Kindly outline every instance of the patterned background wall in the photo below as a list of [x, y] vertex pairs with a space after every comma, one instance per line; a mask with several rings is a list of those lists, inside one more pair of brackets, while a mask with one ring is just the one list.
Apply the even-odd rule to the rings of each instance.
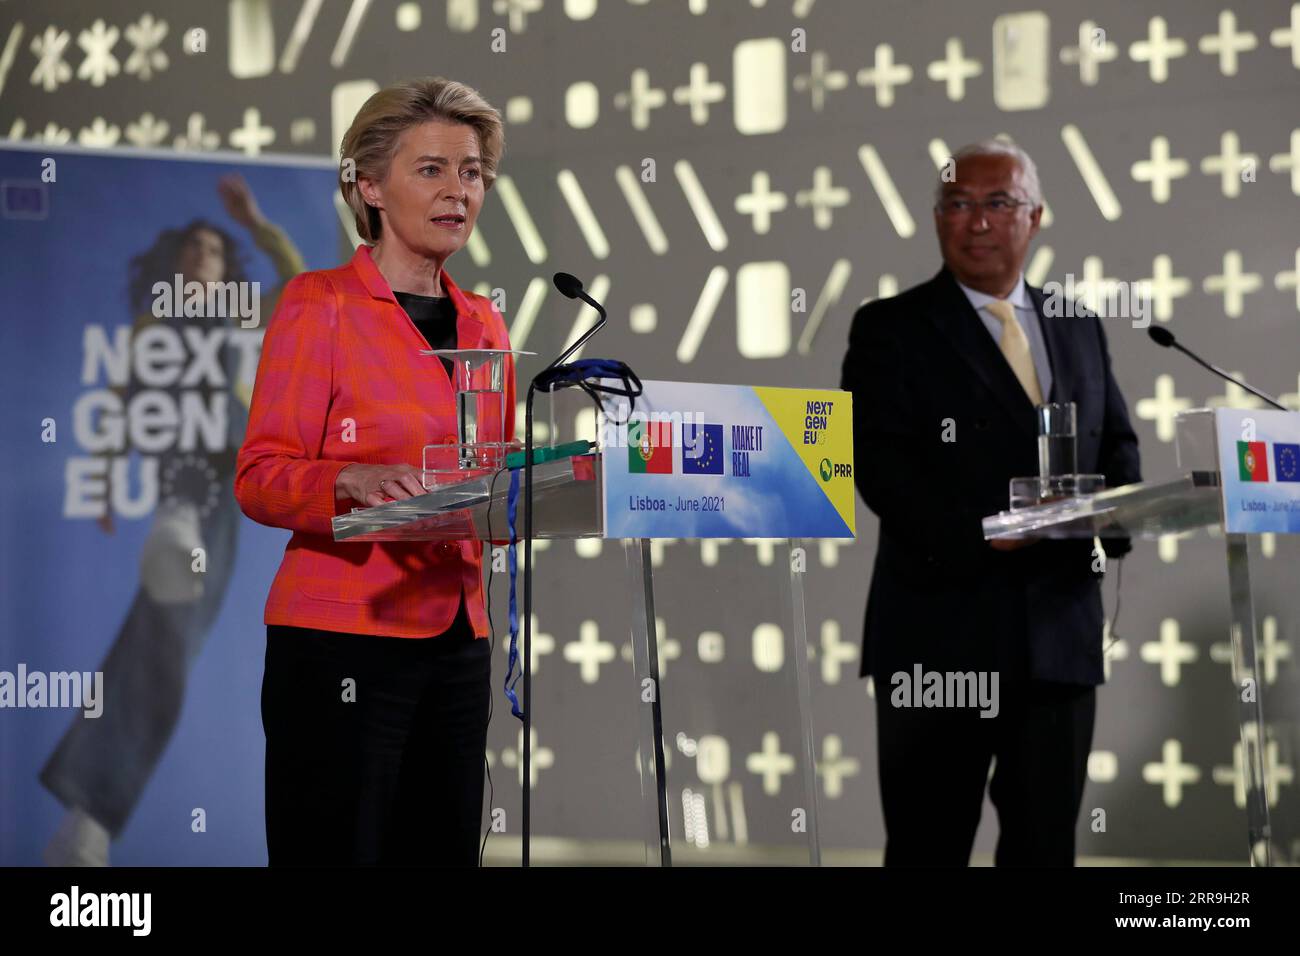
[[[787, 385], [837, 385], [849, 321], [858, 302], [921, 282], [940, 266], [929, 210], [937, 165], [961, 143], [1006, 132], [1036, 156], [1049, 209], [1027, 270], [1034, 284], [1071, 275], [1093, 305], [1112, 281], [1151, 279], [1157, 320], [1215, 360], [1300, 408], [1300, 113], [1300, 5], [1272, 0], [1038, 2], [1026, 11], [988, 0], [422, 0], [68, 1], [0, 2], [0, 130], [13, 139], [94, 146], [329, 156], [356, 108], [376, 87], [410, 74], [441, 73], [473, 84], [507, 116], [507, 155], [470, 247], [448, 265], [459, 284], [502, 291], [513, 343], [548, 359], [592, 319], [549, 286], [557, 268], [582, 276], [613, 320], [586, 354], [623, 357], [645, 378]], [[1124, 563], [1123, 602], [1099, 709], [1085, 808], [1107, 808], [1107, 832], [1082, 834], [1081, 853], [1118, 858], [1243, 859], [1245, 838], [1227, 651], [1227, 590], [1222, 541], [1204, 535], [1141, 543]], [[598, 840], [634, 839], [633, 682], [628, 658], [623, 555], [617, 545], [553, 543], [538, 558], [537, 832]], [[670, 543], [657, 550], [670, 738], [677, 761], [690, 761], [701, 732], [723, 739], [748, 817], [789, 818], [791, 778], [766, 791], [753, 761], [767, 728], [746, 706], [765, 669], [754, 631], [779, 619], [777, 552], [766, 542]], [[828, 846], [868, 851], [882, 846], [869, 689], [854, 676], [876, 521], [860, 507], [858, 541], [812, 548], [806, 577], [823, 841]], [[1106, 324], [1116, 373], [1133, 413], [1148, 478], [1174, 474], [1173, 412], [1200, 404], [1253, 405], [1119, 318]], [[491, 737], [497, 805], [517, 820], [518, 731], [499, 695]], [[673, 725], [673, 688], [709, 671], [717, 726]], [[1261, 637], [1270, 666], [1294, 668], [1300, 621], [1267, 608]], [[1282, 584], [1287, 543], [1264, 539], [1264, 576]], [[1294, 787], [1291, 754], [1272, 752], [1284, 786]], [[988, 807], [976, 852], [992, 850], [993, 815]], [[1115, 574], [1104, 585], [1108, 611], [1115, 610]]]

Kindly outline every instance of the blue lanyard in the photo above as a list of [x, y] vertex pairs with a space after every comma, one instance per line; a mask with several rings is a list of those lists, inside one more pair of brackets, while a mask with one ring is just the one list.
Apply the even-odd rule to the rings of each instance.
[[519, 469], [512, 469], [508, 497], [509, 561], [510, 582], [509, 599], [509, 623], [510, 637], [508, 663], [508, 668], [505, 678], [504, 691], [511, 704], [512, 716], [522, 720], [524, 715], [514, 688], [523, 672], [514, 673], [519, 660], [518, 643], [518, 616], [516, 592], [517, 566], [517, 545], [516, 522], [519, 491]]

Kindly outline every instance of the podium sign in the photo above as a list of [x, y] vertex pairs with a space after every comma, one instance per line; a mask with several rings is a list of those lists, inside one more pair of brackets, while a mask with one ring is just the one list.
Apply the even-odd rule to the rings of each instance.
[[1300, 533], [1300, 414], [1275, 410], [1249, 410], [1219, 409], [1214, 413], [1219, 456], [1225, 527], [1229, 533]]
[[851, 395], [845, 391], [647, 381], [631, 415], [625, 406], [601, 422], [604, 534], [610, 538], [851, 538], [855, 534]]

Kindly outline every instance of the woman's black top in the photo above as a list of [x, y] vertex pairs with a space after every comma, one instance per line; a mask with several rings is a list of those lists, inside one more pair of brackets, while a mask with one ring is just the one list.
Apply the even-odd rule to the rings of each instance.
[[[453, 301], [449, 296], [434, 297], [402, 292], [394, 292], [396, 299], [412, 320], [425, 339], [430, 349], [453, 349], [457, 347], [457, 315]], [[443, 358], [442, 361], [450, 376], [452, 367], [448, 359]]]

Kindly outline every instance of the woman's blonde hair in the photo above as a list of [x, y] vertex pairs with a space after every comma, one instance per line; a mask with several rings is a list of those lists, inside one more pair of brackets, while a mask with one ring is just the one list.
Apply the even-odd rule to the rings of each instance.
[[[382, 227], [379, 211], [366, 203], [357, 182], [362, 178], [382, 182], [386, 177], [401, 134], [409, 128], [431, 120], [440, 120], [468, 125], [474, 129], [479, 141], [484, 189], [492, 188], [504, 146], [504, 130], [501, 115], [475, 90], [467, 85], [440, 77], [422, 77], [391, 85], [374, 93], [361, 107], [340, 144], [340, 188], [342, 196], [353, 212], [358, 233], [365, 242], [374, 243], [379, 239]], [[348, 170], [349, 159], [354, 166]]]

